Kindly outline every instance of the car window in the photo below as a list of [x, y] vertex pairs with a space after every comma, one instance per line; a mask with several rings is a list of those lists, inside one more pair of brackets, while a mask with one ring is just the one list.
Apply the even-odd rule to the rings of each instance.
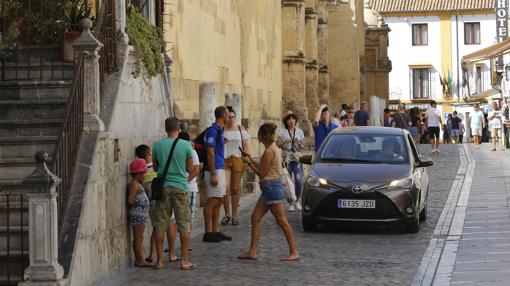
[[409, 143], [411, 147], [415, 163], [419, 161], [420, 154], [418, 149], [414, 143], [413, 139], [409, 136], [408, 137]]
[[336, 134], [332, 136], [325, 142], [320, 154], [319, 160], [328, 161], [336, 160], [340, 161], [344, 160], [369, 162], [396, 163], [408, 163], [408, 156], [407, 145], [402, 135], [368, 134]]

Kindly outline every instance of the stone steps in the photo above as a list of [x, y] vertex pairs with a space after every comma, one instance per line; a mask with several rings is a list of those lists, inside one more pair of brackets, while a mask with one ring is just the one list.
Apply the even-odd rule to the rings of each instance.
[[0, 81], [0, 89], [2, 92], [0, 99], [5, 100], [35, 100], [58, 99], [67, 99], [70, 93], [72, 82], [71, 80], [50, 80], [46, 81], [30, 80], [24, 80], [22, 81]]
[[63, 99], [55, 99], [53, 100], [0, 100], [0, 120], [11, 120], [22, 119], [26, 120], [41, 119], [53, 119], [58, 118], [63, 120], [67, 101]]
[[0, 178], [4, 179], [8, 178], [16, 180], [23, 180], [24, 178], [32, 173], [37, 165], [34, 158], [26, 157], [19, 157], [15, 158], [0, 158]]
[[46, 151], [50, 154], [53, 154], [54, 149], [58, 139], [58, 136], [16, 136], [12, 137], [0, 137], [0, 159], [27, 158], [31, 161], [35, 163], [34, 156], [38, 151]]
[[0, 120], [0, 132], [1, 136], [43, 136], [49, 136], [53, 135], [56, 136], [60, 134], [62, 121], [61, 119], [48, 119], [16, 120], [18, 119], [12, 120]]

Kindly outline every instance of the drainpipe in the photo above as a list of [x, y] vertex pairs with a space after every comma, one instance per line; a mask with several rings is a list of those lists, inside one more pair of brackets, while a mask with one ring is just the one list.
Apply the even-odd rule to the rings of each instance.
[[460, 73], [459, 64], [460, 66], [459, 59], [460, 58], [459, 51], [459, 30], [458, 15], [455, 15], [456, 21], [456, 51], [457, 55], [456, 59], [457, 77], [457, 103], [459, 103], [460, 99], [460, 86], [461, 88], [460, 81]]

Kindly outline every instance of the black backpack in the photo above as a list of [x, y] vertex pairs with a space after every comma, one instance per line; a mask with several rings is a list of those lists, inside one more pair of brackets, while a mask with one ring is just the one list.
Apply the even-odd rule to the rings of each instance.
[[[194, 147], [196, 152], [197, 152], [199, 159], [200, 162], [205, 164], [203, 165], [206, 166], [207, 162], [207, 150], [205, 142], [205, 136], [206, 132], [213, 126], [211, 126], [207, 128], [196, 137], [194, 141]], [[217, 143], [220, 139], [221, 141], [222, 132], [218, 132], [217, 139], [216, 137], [216, 141]]]

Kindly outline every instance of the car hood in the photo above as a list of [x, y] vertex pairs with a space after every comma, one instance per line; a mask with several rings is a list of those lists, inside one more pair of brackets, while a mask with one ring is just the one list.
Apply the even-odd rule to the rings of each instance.
[[324, 163], [318, 162], [313, 165], [312, 173], [317, 176], [325, 179], [328, 181], [340, 183], [348, 183], [352, 182], [357, 183], [361, 183], [365, 182], [370, 183], [388, 183], [394, 180], [408, 176], [410, 172], [410, 166], [406, 164], [364, 164], [342, 163]]

